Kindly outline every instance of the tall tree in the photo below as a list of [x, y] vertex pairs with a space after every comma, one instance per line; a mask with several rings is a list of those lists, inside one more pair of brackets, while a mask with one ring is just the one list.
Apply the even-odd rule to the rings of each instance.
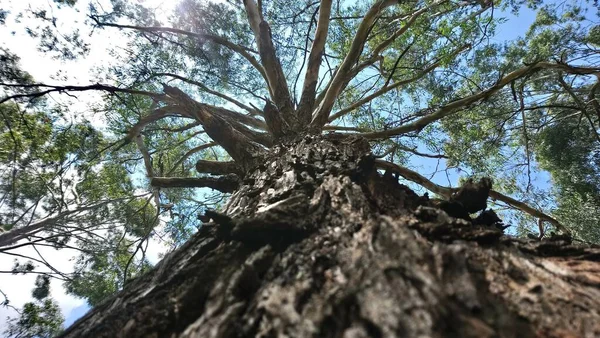
[[[63, 336], [381, 336], [594, 336], [600, 334], [597, 293], [598, 247], [572, 244], [572, 230], [548, 212], [517, 198], [519, 190], [530, 191], [513, 168], [535, 168], [534, 159], [555, 176], [564, 203], [593, 203], [595, 183], [577, 184], [597, 173], [597, 163], [582, 166], [577, 160], [595, 160], [587, 152], [598, 148], [585, 142], [598, 135], [594, 76], [600, 73], [595, 57], [594, 27], [570, 26], [582, 21], [579, 7], [565, 8], [562, 16], [547, 18], [553, 12], [544, 7], [525, 40], [502, 48], [486, 42], [497, 26], [494, 10], [523, 5], [488, 1], [363, 1], [350, 4], [326, 0], [307, 2], [245, 0], [216, 3], [182, 0], [167, 21], [142, 5], [113, 0], [109, 4], [89, 4], [89, 24], [98, 29], [121, 31], [129, 37], [127, 48], [115, 55], [123, 61], [102, 71], [105, 84], [71, 85], [41, 83], [13, 76], [1, 83], [7, 94], [0, 102], [16, 109], [35, 99], [55, 93], [104, 92], [108, 134], [115, 139], [107, 163], [96, 167], [86, 185], [90, 193], [126, 195], [136, 213], [120, 207], [107, 208], [110, 224], [128, 224], [106, 237], [114, 249], [92, 259], [92, 269], [67, 282], [71, 290], [98, 305]], [[190, 222], [189, 205], [196, 195], [169, 191], [167, 188], [211, 188], [231, 196], [218, 210], [205, 209], [199, 216], [203, 224], [195, 234], [150, 271], [132, 280], [128, 272], [132, 258], [161, 219]], [[46, 24], [42, 34], [32, 32], [46, 52], [68, 59], [88, 52], [78, 33], [59, 34], [53, 29], [62, 18], [35, 9], [32, 13]], [[489, 198], [538, 219], [542, 238], [546, 222], [558, 232], [543, 238], [525, 239], [504, 235], [505, 224], [486, 206]], [[472, 172], [460, 188], [440, 185], [409, 168], [408, 155], [437, 159]], [[117, 154], [136, 152], [150, 184], [146, 201], [133, 196]], [[30, 225], [13, 224], [0, 239], [31, 241]], [[566, 162], [556, 158], [554, 150], [571, 134]], [[398, 180], [423, 187], [440, 197], [419, 196]], [[573, 182], [564, 180], [569, 165], [579, 178]], [[148, 270], [141, 258], [136, 272]], [[551, 47], [569, 42], [567, 51]], [[14, 155], [6, 160], [13, 164], [23, 157]], [[102, 300], [122, 286], [122, 292]], [[501, 169], [513, 164], [512, 172]]]

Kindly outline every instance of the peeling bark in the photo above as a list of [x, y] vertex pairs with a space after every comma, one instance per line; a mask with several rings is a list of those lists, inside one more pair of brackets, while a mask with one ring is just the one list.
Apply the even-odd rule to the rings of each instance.
[[598, 337], [600, 331], [600, 248], [574, 245], [565, 236], [539, 241], [517, 239], [504, 235], [500, 227], [453, 218], [401, 184], [390, 173], [380, 175], [365, 140], [351, 138], [336, 141], [307, 137], [292, 144], [277, 146], [243, 177], [241, 185], [221, 212], [207, 212], [209, 220], [190, 241], [163, 259], [154, 270], [130, 282], [123, 291], [88, 313], [64, 333], [64, 337], [502, 337]]

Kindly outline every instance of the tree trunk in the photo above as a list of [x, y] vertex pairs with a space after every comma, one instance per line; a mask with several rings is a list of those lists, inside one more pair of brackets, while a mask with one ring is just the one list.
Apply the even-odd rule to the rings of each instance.
[[247, 173], [224, 210], [207, 214], [212, 220], [181, 248], [164, 258], [153, 271], [128, 283], [123, 291], [91, 311], [65, 332], [64, 337], [455, 337], [600, 337], [600, 249], [571, 245], [568, 238], [552, 238], [544, 241], [518, 239], [503, 235], [501, 229], [450, 217], [445, 212], [433, 207], [426, 197], [419, 197], [389, 173], [382, 175], [376, 171], [368, 144], [360, 139], [337, 141], [316, 137], [306, 137], [297, 143], [274, 147], [261, 166]]

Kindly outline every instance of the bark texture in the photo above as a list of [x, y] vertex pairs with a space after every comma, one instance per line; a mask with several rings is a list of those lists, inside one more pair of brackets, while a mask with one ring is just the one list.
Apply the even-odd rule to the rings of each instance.
[[542, 241], [517, 239], [505, 235], [495, 219], [489, 222], [450, 217], [427, 198], [419, 196], [399, 183], [391, 173], [379, 174], [367, 143], [361, 139], [329, 141], [319, 137], [305, 137], [299, 142], [274, 147], [261, 164], [248, 172], [222, 212], [207, 212], [208, 223], [184, 246], [163, 259], [153, 271], [130, 282], [122, 292], [91, 311], [65, 332], [64, 337], [478, 337], [600, 337], [600, 249], [573, 245], [567, 237], [555, 237]]

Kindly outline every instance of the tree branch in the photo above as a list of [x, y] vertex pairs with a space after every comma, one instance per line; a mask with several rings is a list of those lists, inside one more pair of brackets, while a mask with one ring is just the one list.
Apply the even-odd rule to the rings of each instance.
[[160, 100], [164, 98], [164, 95], [158, 93], [122, 88], [100, 84], [96, 84], [84, 86], [67, 86], [49, 85], [41, 83], [35, 84], [20, 84], [0, 83], [0, 86], [15, 88], [48, 88], [36, 92], [20, 94], [10, 95], [1, 99], [0, 100], [0, 105], [12, 99], [31, 98], [37, 98], [55, 92], [71, 92], [90, 91], [94, 90], [99, 91], [105, 91], [111, 93], [118, 93], [116, 92], [148, 96]]
[[397, 3], [395, 0], [379, 0], [368, 10], [360, 24], [353, 41], [347, 54], [330, 83], [322, 101], [316, 109], [311, 124], [311, 128], [318, 131], [328, 121], [328, 117], [335, 101], [340, 93], [346, 79], [347, 75], [359, 58], [362, 50], [372, 26], [379, 15], [384, 9]]
[[[420, 185], [433, 192], [447, 199], [451, 197], [454, 192], [459, 190], [455, 188], [444, 187], [436, 184], [418, 173], [390, 162], [389, 162], [378, 159], [375, 162], [376, 166], [383, 169], [388, 169], [399, 174], [399, 175], [408, 180]], [[502, 194], [494, 190], [490, 190], [489, 197], [495, 200], [499, 200], [507, 204], [531, 215], [549, 222], [559, 230], [566, 234], [570, 234], [570, 231], [554, 218], [542, 212], [531, 207], [524, 203]]]
[[233, 193], [239, 186], [240, 182], [238, 176], [233, 174], [217, 177], [196, 177], [182, 178], [160, 177], [153, 177], [150, 184], [155, 187], [168, 188], [189, 188], [206, 187], [226, 193]]
[[[164, 91], [169, 98], [184, 105], [187, 109], [188, 113], [192, 114], [194, 118], [201, 122], [206, 133], [210, 137], [228, 152], [231, 157], [235, 160], [243, 167], [251, 162], [256, 155], [264, 151], [257, 143], [235, 127], [242, 128], [243, 125], [229, 117], [223, 116], [217, 112], [212, 110], [211, 106], [199, 103], [194, 100], [178, 88], [163, 84]], [[251, 133], [250, 129], [244, 129], [245, 132]]]
[[100, 26], [105, 27], [113, 27], [123, 29], [130, 29], [145, 32], [163, 32], [188, 36], [197, 38], [201, 40], [207, 40], [228, 48], [244, 57], [261, 75], [268, 83], [268, 80], [264, 69], [260, 64], [249, 52], [251, 49], [233, 43], [222, 37], [212, 34], [196, 33], [174, 28], [166, 27], [150, 27], [127, 25], [123, 25], [111, 23], [101, 22], [94, 17], [91, 18]]
[[529, 214], [541, 220], [547, 221], [553, 225], [557, 229], [561, 231], [566, 234], [570, 234], [571, 232], [557, 220], [546, 214], [538, 210], [531, 207], [527, 204], [500, 193], [494, 190], [490, 190], [490, 198], [501, 201], [520, 210]]
[[[387, 130], [361, 134], [360, 135], [368, 139], [380, 139], [422, 130], [426, 126], [431, 123], [453, 114], [460, 110], [468, 107], [475, 103], [488, 98], [512, 82], [525, 76], [541, 70], [559, 70], [567, 73], [584, 75], [589, 74], [594, 74], [600, 72], [600, 68], [592, 68], [572, 66], [562, 63], [538, 62], [523, 68], [513, 71], [501, 79], [493, 86], [483, 91], [451, 102], [438, 108], [435, 112], [425, 116], [411, 123]], [[429, 107], [423, 111], [429, 110]]]
[[189, 79], [179, 75], [171, 73], [154, 73], [153, 76], [167, 76], [178, 79], [187, 83], [192, 84], [200, 88], [201, 90], [230, 102], [247, 111], [253, 115], [262, 115], [262, 112], [261, 112], [238, 101], [226, 95], [216, 91], [212, 90], [201, 83], [197, 81]]
[[[384, 87], [372, 94], [362, 99], [339, 111], [334, 114], [329, 118], [329, 123], [349, 113], [358, 108], [364, 104], [369, 102], [378, 97], [390, 91], [399, 87], [416, 81], [422, 78], [429, 73], [437, 68], [441, 64], [441, 59], [425, 69], [414, 77], [404, 80], [396, 82], [394, 84]], [[467, 44], [450, 55], [454, 56], [469, 48]]]
[[302, 91], [300, 103], [298, 109], [298, 117], [301, 125], [308, 125], [312, 116], [312, 111], [315, 100], [315, 95], [318, 82], [318, 77], [327, 38], [329, 23], [329, 17], [331, 10], [332, 0], [322, 0], [319, 9], [319, 17], [313, 42], [310, 53]]
[[271, 30], [267, 22], [263, 20], [261, 13], [258, 10], [257, 5], [254, 0], [243, 0], [248, 17], [249, 22], [255, 36], [262, 65], [265, 70], [268, 85], [271, 96], [283, 118], [287, 120], [289, 124], [293, 124], [293, 107], [286, 79], [280, 62], [277, 57], [271, 34]]

